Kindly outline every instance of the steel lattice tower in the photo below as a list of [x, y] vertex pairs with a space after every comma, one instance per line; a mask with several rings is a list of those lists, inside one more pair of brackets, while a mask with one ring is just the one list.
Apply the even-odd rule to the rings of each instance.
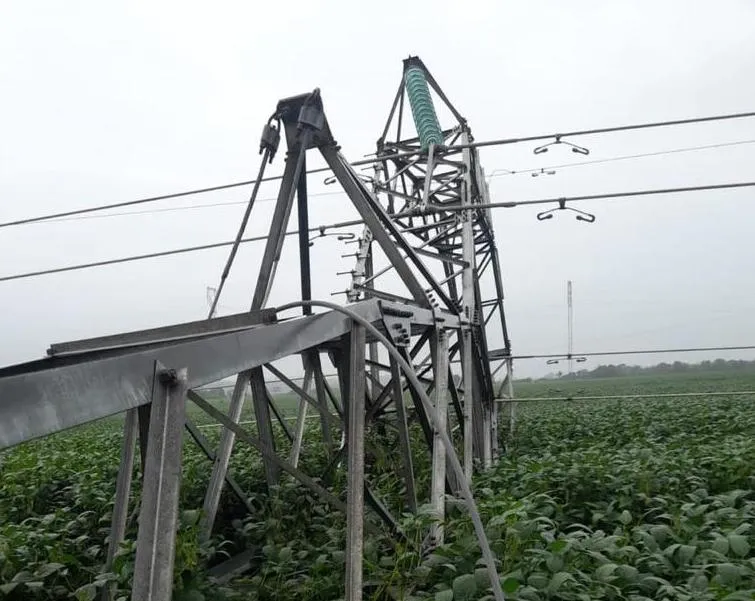
[[[123, 539], [127, 521], [132, 469], [137, 439], [142, 469], [142, 490], [133, 600], [170, 600], [184, 430], [190, 434], [214, 464], [203, 507], [204, 536], [211, 535], [223, 489], [227, 486], [247, 505], [246, 497], [227, 467], [236, 442], [252, 445], [262, 456], [267, 484], [276, 485], [284, 472], [347, 515], [346, 599], [362, 599], [362, 541], [365, 522], [380, 523], [400, 536], [391, 507], [376, 493], [365, 458], [365, 440], [396, 440], [395, 468], [404, 482], [405, 506], [412, 510], [428, 500], [442, 519], [446, 491], [464, 499], [475, 527], [496, 598], [503, 599], [493, 557], [469, 487], [473, 469], [490, 467], [498, 452], [498, 403], [504, 395], [495, 390], [491, 360], [507, 368], [504, 384], [511, 398], [511, 355], [504, 311], [500, 267], [489, 210], [477, 207], [490, 202], [488, 189], [469, 127], [419, 58], [406, 59], [401, 79], [369, 176], [356, 171], [341, 153], [328, 123], [320, 90], [281, 100], [263, 130], [259, 179], [276, 154], [282, 136], [286, 143], [285, 165], [249, 312], [215, 318], [216, 296], [208, 319], [142, 331], [52, 345], [46, 359], [0, 369], [0, 449], [125, 411], [126, 415], [122, 459], [117, 483], [109, 558]], [[365, 224], [357, 244], [345, 306], [312, 300], [306, 158], [311, 151], [321, 155]], [[267, 307], [294, 202], [298, 212], [301, 297], [282, 306]], [[304, 421], [308, 408], [319, 414], [321, 437], [335, 469], [346, 469], [346, 502], [317, 474], [305, 474], [298, 458], [308, 451]], [[302, 401], [294, 429], [284, 420], [268, 387], [270, 375], [285, 383]], [[224, 426], [218, 448], [213, 450], [185, 411], [187, 398]], [[235, 374], [236, 383], [227, 415], [200, 396], [201, 387]], [[420, 489], [412, 458], [418, 452], [428, 452], [433, 460], [429, 490]], [[305, 382], [300, 386], [274, 363], [292, 355], [300, 356]], [[248, 389], [252, 395], [257, 434], [252, 434], [238, 424]], [[410, 431], [416, 421], [426, 448], [412, 450]], [[329, 361], [338, 372], [337, 390], [333, 390], [322, 366]], [[440, 126], [435, 99], [452, 115], [454, 123]], [[241, 239], [260, 185], [256, 183], [236, 242]], [[430, 547], [443, 541], [443, 528], [436, 524], [427, 538]], [[235, 245], [222, 273], [220, 291], [236, 255]], [[237, 557], [225, 567], [226, 575], [245, 566]], [[393, 288], [382, 285], [388, 271], [398, 277]], [[417, 135], [405, 138], [410, 112]], [[504, 347], [491, 354], [488, 339], [500, 340]], [[275, 419], [284, 433], [282, 445], [275, 435]], [[450, 367], [458, 361], [462, 367], [460, 380]]]

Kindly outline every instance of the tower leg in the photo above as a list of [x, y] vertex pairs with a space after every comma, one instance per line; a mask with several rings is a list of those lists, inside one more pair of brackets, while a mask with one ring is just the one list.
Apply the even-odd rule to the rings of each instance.
[[132, 601], [169, 601], [172, 597], [174, 559], [182, 460], [182, 439], [184, 427], [187, 384], [187, 369], [176, 371], [158, 369], [153, 395], [144, 479], [135, 562]]
[[[435, 422], [432, 453], [431, 497], [431, 502], [437, 518], [442, 522], [445, 518], [446, 450], [441, 432], [447, 430], [448, 396], [448, 346], [446, 333], [442, 329], [438, 329], [432, 339], [435, 358], [435, 388], [434, 392], [435, 408]], [[431, 534], [431, 545], [443, 545], [444, 532], [443, 527], [440, 523], [432, 525]]]
[[347, 482], [347, 514], [346, 537], [347, 548], [346, 565], [346, 601], [362, 601], [363, 538], [364, 518], [364, 445], [365, 423], [365, 358], [366, 332], [363, 326], [353, 323], [350, 339], [348, 419], [347, 426], [348, 463]]
[[[117, 478], [115, 502], [114, 503], [105, 569], [106, 572], [110, 570], [119, 547], [124, 539], [128, 515], [128, 510], [135, 454], [135, 450], [138, 427], [138, 409], [129, 409], [126, 414], [120, 462]], [[108, 586], [103, 590], [102, 601], [109, 601], [112, 597], [112, 587]]]

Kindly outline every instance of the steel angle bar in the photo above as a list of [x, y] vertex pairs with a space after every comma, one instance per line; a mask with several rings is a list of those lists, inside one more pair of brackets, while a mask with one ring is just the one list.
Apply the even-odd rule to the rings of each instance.
[[[189, 387], [195, 388], [308, 349], [339, 337], [350, 330], [351, 320], [336, 312], [327, 312], [251, 329], [166, 345], [155, 344], [102, 357], [96, 352], [88, 352], [74, 357], [45, 359], [0, 370], [0, 449], [115, 414], [148, 403], [151, 397], [154, 362], [158, 361], [165, 365], [185, 365], [189, 371]], [[382, 320], [382, 311], [378, 301], [365, 301], [352, 306], [355, 311], [370, 322]]]
[[[224, 484], [226, 480], [231, 451], [235, 438], [234, 431], [224, 428], [221, 433], [218, 450], [215, 454], [210, 478], [203, 503], [203, 510], [201, 528], [201, 536], [204, 541], [209, 540], [217, 513]], [[239, 422], [250, 381], [249, 372], [242, 372], [236, 379], [227, 417], [235, 423]]]
[[267, 450], [258, 439], [249, 434], [249, 433], [195, 393], [189, 391], [188, 396], [190, 400], [228, 429], [233, 431], [238, 439], [250, 445], [277, 465], [281, 470], [286, 472], [298, 480], [304, 485], [318, 495], [335, 508], [345, 512], [347, 506], [336, 497], [303, 472], [275, 454]]
[[423, 256], [441, 261], [445, 263], [449, 263], [461, 266], [465, 266], [466, 264], [463, 259], [450, 253], [444, 252], [439, 252], [435, 253], [419, 248], [415, 248], [416, 253]]
[[[382, 371], [390, 371], [390, 366], [379, 362], [372, 362], [368, 360], [367, 362], [369, 366], [374, 366], [378, 368]], [[423, 383], [432, 383], [433, 380], [429, 378], [420, 376], [418, 374], [418, 379]], [[431, 369], [432, 368], [428, 368], [425, 373]]]
[[275, 309], [265, 309], [255, 312], [248, 312], [198, 321], [166, 326], [145, 330], [74, 341], [52, 344], [46, 353], [50, 356], [60, 357], [66, 355], [82, 353], [96, 350], [100, 351], [122, 349], [153, 343], [164, 343], [184, 341], [210, 335], [228, 333], [249, 329], [260, 325], [274, 323], [276, 320]]
[[263, 452], [263, 461], [268, 488], [278, 483], [279, 475], [278, 466], [268, 458], [277, 453], [271, 418], [267, 392], [262, 367], [258, 367], [251, 370], [250, 379], [253, 403], [259, 438], [261, 444], [267, 452]]
[[288, 424], [286, 419], [282, 415], [279, 408], [267, 389], [266, 388], [265, 394], [269, 408], [282, 428], [285, 435], [292, 444], [294, 440], [294, 433]]
[[[207, 317], [211, 318], [214, 316], [218, 303], [231, 268], [239, 247], [251, 213], [263, 178], [266, 167], [271, 161], [277, 149], [280, 132], [268, 123], [264, 131], [262, 144], [265, 148], [258, 174], [235, 240], [224, 268]], [[265, 140], [265, 133], [273, 133], [273, 139]]]
[[446, 458], [447, 452], [453, 449], [446, 450], [443, 443], [440, 432], [447, 429], [447, 386], [448, 366], [447, 339], [443, 330], [437, 329], [431, 344], [433, 345], [435, 385], [434, 403], [435, 419], [432, 454], [431, 503], [439, 523], [434, 524], [431, 530], [431, 539], [434, 545], [443, 544], [444, 534], [442, 523], [445, 519], [445, 502]]
[[[366, 414], [366, 418], [365, 419], [366, 423], [370, 423], [388, 406], [393, 399], [391, 397], [393, 382], [391, 381], [383, 387], [377, 397], [373, 401]], [[370, 365], [371, 369], [380, 370], [380, 368], [375, 364]]]
[[[442, 440], [448, 451], [448, 459], [452, 469], [452, 473], [461, 480], [460, 485], [458, 489], [465, 502], [480, 546], [481, 552], [488, 574], [494, 598], [498, 601], [504, 601], [504, 597], [497, 571], [495, 558], [493, 554], [478, 510], [470, 487], [465, 480], [462, 466], [456, 454], [453, 450], [453, 446], [447, 432], [443, 429], [438, 429]], [[278, 307], [279, 311], [298, 307], [305, 303], [325, 307], [343, 313], [368, 330], [384, 347], [404, 371], [419, 399], [420, 403], [427, 415], [433, 411], [432, 402], [424, 393], [411, 365], [399, 349], [372, 324], [348, 308], [324, 301], [303, 301], [290, 303]], [[433, 428], [438, 426], [433, 419]]]
[[399, 539], [406, 539], [405, 535], [402, 533], [398, 522], [387, 507], [375, 493], [371, 486], [365, 480], [364, 491], [364, 498], [367, 504], [381, 519], [385, 525], [389, 528], [392, 535]]
[[430, 303], [424, 291], [406, 262], [399, 252], [397, 245], [391, 236], [400, 238], [391, 222], [390, 218], [379, 203], [373, 200], [370, 192], [362, 186], [361, 182], [351, 167], [334, 147], [321, 147], [321, 152], [326, 161], [349, 196], [352, 202], [372, 234], [374, 239], [380, 246], [417, 303], [423, 306], [429, 307]]
[[346, 601], [362, 601], [364, 504], [365, 470], [364, 466], [365, 408], [365, 363], [366, 335], [364, 326], [354, 324], [352, 328], [349, 342], [348, 397], [348, 402], [343, 405], [347, 408], [347, 461], [348, 465], [347, 473], [346, 566]]
[[[419, 247], [412, 247], [417, 254], [421, 254], [428, 253], [424, 256], [429, 256], [432, 258], [438, 258], [438, 256], [424, 250], [427, 246], [431, 245], [441, 236], [446, 232], [442, 232], [434, 237], [424, 241]], [[366, 285], [374, 281], [378, 277], [386, 273], [395, 267], [391, 264], [366, 278], [362, 283], [362, 284]], [[406, 259], [408, 255], [403, 253], [402, 258]]]
[[[110, 571], [116, 554], [125, 538], [134, 461], [136, 441], [138, 430], [137, 409], [132, 409], [127, 412], [124, 425], [120, 463], [116, 483], [116, 491], [111, 520], [111, 528], [107, 546], [107, 555], [104, 570], [106, 572]], [[102, 601], [109, 601], [112, 597], [114, 586], [110, 584], [103, 590]]]
[[391, 380], [393, 399], [395, 405], [398, 424], [399, 446], [402, 457], [401, 468], [403, 472], [406, 490], [407, 502], [410, 510], [414, 512], [417, 510], [417, 501], [412, 452], [411, 451], [411, 441], [408, 428], [408, 423], [404, 398], [404, 388], [401, 382], [401, 373], [399, 365], [395, 359], [391, 357], [390, 362]]
[[133, 601], [171, 601], [173, 588], [173, 572], [182, 462], [182, 438], [185, 417], [187, 386], [187, 374], [185, 368], [178, 370], [167, 370], [156, 363], [155, 378], [155, 392], [152, 402], [153, 408], [151, 412], [147, 461], [145, 470], [134, 567]]
[[[403, 105], [404, 84], [403, 75], [399, 86], [386, 122], [384, 130], [378, 142], [378, 146], [384, 141], [387, 135], [394, 117], [396, 110], [400, 103]], [[399, 124], [401, 119], [399, 115]]]
[[364, 293], [365, 298], [378, 299], [399, 303], [410, 304], [415, 300], [376, 289], [368, 285], [360, 284], [353, 284], [353, 288]]
[[417, 255], [413, 253], [413, 248], [405, 239], [393, 220], [356, 175], [353, 169], [335, 148], [321, 148], [322, 154], [348, 193], [357, 209], [383, 251], [395, 267], [398, 273], [413, 295], [417, 303], [423, 306], [430, 306], [430, 302], [421, 286], [398, 251], [400, 247], [414, 266], [433, 288], [438, 296], [450, 311], [456, 313], [456, 308], [440, 286], [436, 283], [432, 274]]
[[307, 143], [311, 137], [311, 131], [308, 129], [303, 132], [303, 139], [299, 146], [293, 149], [289, 149], [289, 154], [286, 158], [286, 164], [272, 221], [269, 235], [264, 252], [251, 307], [252, 312], [265, 306], [270, 292], [277, 268], [294, 199], [295, 187], [299, 179], [305, 160], [306, 149]]
[[[311, 396], [311, 394], [307, 391], [306, 386], [299, 386], [292, 380], [274, 366], [270, 364], [263, 366], [267, 369], [301, 398], [307, 402], [320, 412], [324, 411], [319, 401]], [[340, 426], [340, 421], [336, 418], [326, 411], [326, 420], [336, 426]], [[307, 377], [305, 374], [305, 382], [307, 381]]]
[[140, 454], [140, 464], [142, 478], [145, 471], [145, 468], [147, 456], [147, 447], [151, 414], [152, 404], [148, 403], [137, 408], [138, 428], [139, 428], [138, 439]]
[[[185, 421], [185, 427], [197, 445], [210, 461], [214, 461], [216, 456], [208, 440], [192, 420], [187, 417]], [[226, 472], [225, 481], [236, 496], [246, 507], [251, 514], [255, 508], [250, 503], [248, 498], [234, 478]]]
[[295, 437], [292, 443], [292, 447], [290, 457], [290, 463], [297, 468], [304, 437], [307, 414], [308, 403], [313, 400], [309, 393], [312, 387], [313, 381], [313, 371], [310, 367], [306, 367], [302, 388], [303, 395], [299, 395], [299, 399], [295, 429]]

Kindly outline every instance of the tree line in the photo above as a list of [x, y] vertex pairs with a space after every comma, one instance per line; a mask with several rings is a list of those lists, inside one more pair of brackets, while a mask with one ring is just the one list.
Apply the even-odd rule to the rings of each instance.
[[728, 360], [719, 358], [714, 360], [707, 360], [697, 363], [689, 363], [678, 361], [671, 363], [664, 362], [650, 366], [619, 364], [601, 365], [591, 370], [583, 369], [574, 372], [570, 375], [559, 372], [555, 377], [584, 379], [628, 376], [639, 375], [656, 375], [686, 373], [718, 372], [755, 371], [755, 361], [741, 360]]

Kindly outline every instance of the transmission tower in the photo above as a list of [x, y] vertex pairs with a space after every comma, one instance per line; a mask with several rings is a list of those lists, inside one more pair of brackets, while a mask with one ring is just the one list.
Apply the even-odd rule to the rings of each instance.
[[[498, 453], [498, 401], [512, 398], [511, 352], [504, 311], [500, 267], [489, 210], [477, 206], [488, 203], [489, 193], [470, 128], [419, 58], [405, 60], [399, 87], [378, 145], [371, 174], [358, 173], [342, 154], [330, 127], [320, 90], [282, 99], [263, 128], [259, 179], [275, 156], [282, 136], [286, 145], [285, 165], [249, 312], [215, 318], [214, 311], [256, 199], [256, 184], [217, 289], [213, 290], [209, 319], [52, 345], [45, 359], [0, 370], [0, 449], [125, 411], [124, 439], [110, 539], [110, 560], [122, 541], [126, 527], [136, 440], [141, 460], [142, 485], [133, 600], [170, 600], [184, 430], [194, 439], [213, 463], [203, 505], [203, 537], [211, 536], [218, 513], [221, 494], [226, 487], [254, 512], [228, 466], [236, 443], [251, 445], [261, 454], [266, 484], [276, 486], [284, 473], [347, 515], [346, 600], [361, 600], [363, 528], [383, 527], [400, 537], [396, 513], [430, 503], [442, 521], [447, 493], [463, 498], [473, 522], [495, 598], [503, 599], [493, 556], [469, 486], [474, 469], [489, 468]], [[306, 157], [312, 151], [321, 155], [365, 224], [353, 255], [345, 306], [312, 300]], [[283, 305], [268, 308], [293, 203], [297, 202], [300, 296]], [[319, 417], [318, 445], [324, 444], [333, 468], [346, 470], [346, 503], [328, 475], [304, 473], [299, 459], [308, 449], [304, 420], [308, 407]], [[399, 450], [391, 470], [404, 480], [404, 498], [398, 508], [379, 496], [374, 485], [377, 467], [365, 465], [366, 442]], [[267, 388], [271, 376], [283, 382], [302, 400], [293, 430]], [[187, 398], [224, 426], [217, 449], [213, 449], [186, 413]], [[227, 415], [196, 392], [200, 387], [235, 375], [236, 383]], [[428, 490], [421, 489], [412, 458], [418, 452], [428, 453], [433, 464]], [[251, 390], [257, 432], [253, 434], [239, 425], [247, 390]], [[305, 378], [301, 387], [275, 363], [298, 355]], [[225, 579], [246, 568], [244, 557], [237, 557], [213, 569], [213, 576]], [[428, 532], [427, 549], [443, 542], [444, 534], [440, 521]], [[338, 391], [333, 391], [322, 366], [328, 361], [338, 373]], [[410, 430], [415, 422], [424, 436], [422, 449], [412, 449]], [[492, 363], [508, 374], [496, 391]], [[441, 127], [435, 103], [451, 115], [451, 122]], [[461, 364], [461, 378], [450, 369], [458, 356]], [[489, 339], [501, 346], [489, 351]]]

